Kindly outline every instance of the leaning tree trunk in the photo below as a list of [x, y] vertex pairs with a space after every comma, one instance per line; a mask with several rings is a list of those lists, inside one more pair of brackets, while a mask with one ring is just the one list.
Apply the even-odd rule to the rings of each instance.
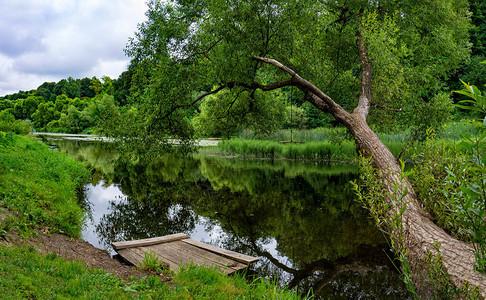
[[[383, 174], [382, 185], [386, 195], [393, 195], [396, 191], [396, 187], [401, 185], [401, 190], [405, 195], [398, 205], [406, 205], [401, 218], [402, 232], [389, 232], [393, 236], [403, 235], [401, 240], [403, 248], [411, 265], [415, 284], [420, 286], [424, 271], [431, 268], [430, 258], [441, 259], [443, 265], [439, 267], [450, 275], [450, 279], [455, 286], [462, 288], [469, 286], [476, 286], [483, 298], [486, 298], [486, 274], [480, 273], [474, 270], [475, 260], [473, 248], [470, 244], [458, 240], [448, 234], [431, 220], [418, 201], [413, 188], [408, 180], [402, 177], [401, 169], [392, 153], [379, 139], [375, 133], [371, 130], [362, 116], [353, 114], [346, 125], [353, 135], [359, 149], [372, 156], [373, 165]], [[394, 199], [387, 196], [388, 205], [392, 208]], [[387, 214], [395, 214], [398, 212], [392, 210]], [[397, 227], [390, 230], [399, 230]]]
[[[428, 268], [427, 261], [431, 257], [435, 257], [440, 272], [447, 272], [452, 283], [460, 288], [470, 285], [477, 286], [482, 297], [486, 299], [486, 274], [480, 273], [474, 270], [475, 259], [472, 246], [449, 235], [432, 221], [419, 203], [413, 188], [407, 178], [403, 178], [402, 171], [395, 158], [389, 150], [369, 127], [366, 121], [371, 105], [371, 94], [372, 65], [369, 59], [363, 37], [358, 30], [357, 35], [358, 52], [361, 63], [361, 89], [358, 104], [352, 113], [346, 111], [330, 97], [310, 82], [304, 79], [294, 71], [276, 60], [257, 56], [253, 57], [255, 60], [272, 65], [291, 75], [291, 79], [266, 85], [256, 84], [250, 87], [269, 90], [288, 85], [296, 86], [306, 94], [306, 100], [322, 111], [330, 113], [339, 121], [347, 127], [354, 137], [357, 147], [372, 159], [373, 166], [379, 170], [382, 175], [382, 187], [385, 193], [384, 200], [389, 208], [384, 221], [389, 221], [397, 214], [395, 207], [404, 208], [403, 213], [398, 214], [400, 218], [400, 228], [392, 228], [390, 233], [391, 237], [400, 237], [400, 243], [395, 244], [399, 249], [393, 249], [397, 251], [403, 250], [412, 268], [412, 277], [416, 285], [420, 286], [420, 275]], [[396, 191], [397, 186], [401, 186], [401, 190], [403, 197], [399, 198], [399, 203], [392, 197], [387, 195], [393, 195]]]

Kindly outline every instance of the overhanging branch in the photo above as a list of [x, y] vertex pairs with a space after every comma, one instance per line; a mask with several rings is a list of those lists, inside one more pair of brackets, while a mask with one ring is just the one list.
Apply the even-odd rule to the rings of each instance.
[[293, 83], [293, 84], [306, 93], [310, 93], [315, 96], [313, 96], [314, 102], [312, 102], [317, 108], [326, 107], [328, 112], [332, 114], [336, 119], [343, 121], [347, 120], [349, 117], [349, 113], [347, 112], [329, 96], [322, 91], [313, 84], [303, 78], [293, 70], [274, 59], [264, 58], [266, 57], [253, 56], [253, 59], [265, 63], [273, 65], [287, 73], [293, 77], [290, 79]]
[[240, 86], [249, 89], [260, 89], [264, 91], [269, 91], [281, 88], [287, 86], [295, 85], [291, 78], [287, 80], [272, 83], [267, 85], [265, 85], [255, 82], [251, 84], [237, 83], [231, 83], [234, 85]]

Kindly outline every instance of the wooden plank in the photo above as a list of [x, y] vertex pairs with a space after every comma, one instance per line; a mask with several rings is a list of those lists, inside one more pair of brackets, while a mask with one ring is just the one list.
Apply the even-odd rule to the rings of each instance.
[[155, 252], [160, 258], [161, 256], [162, 261], [166, 261], [166, 260], [174, 262], [179, 266], [185, 264], [195, 264], [204, 265], [204, 262], [202, 263], [193, 257], [189, 256], [185, 252], [173, 247], [173, 242], [169, 243], [161, 244], [149, 246], [149, 248]]
[[177, 253], [184, 263], [191, 263], [202, 266], [217, 267], [220, 271], [224, 271], [225, 273], [230, 274], [238, 270], [244, 269], [248, 266], [242, 263], [229, 259], [225, 258], [216, 254], [194, 246], [189, 244], [178, 241], [176, 241], [169, 243], [150, 246], [155, 251], [163, 256], [166, 253], [171, 253], [168, 255], [173, 255], [173, 253]]
[[259, 259], [254, 257], [235, 252], [233, 251], [222, 249], [218, 247], [208, 244], [196, 241], [188, 238], [189, 239], [183, 239], [179, 241], [210, 251], [223, 256], [243, 263], [248, 264], [258, 261]]
[[190, 256], [200, 257], [202, 259], [211, 261], [211, 262], [219, 264], [223, 266], [227, 266], [232, 268], [236, 268], [240, 267], [245, 268], [247, 265], [231, 259], [224, 257], [212, 252], [206, 250], [181, 241], [171, 242], [169, 245], [177, 249], [176, 250], [185, 252]]
[[[151, 245], [146, 247], [134, 248], [134, 249], [143, 253], [146, 252], [150, 251], [154, 252], [161, 261], [167, 263], [172, 270], [177, 271], [181, 262], [184, 258], [176, 253], [164, 253], [154, 248], [154, 247], [158, 245]], [[166, 245], [165, 243], [163, 244], [159, 244], [162, 245]]]
[[138, 247], [152, 245], [156, 244], [169, 242], [182, 239], [186, 239], [190, 237], [186, 234], [182, 233], [177, 233], [179, 234], [175, 234], [159, 237], [145, 239], [130, 241], [114, 242], [110, 245], [116, 250], [128, 248]]
[[139, 266], [140, 263], [143, 259], [143, 255], [142, 257], [136, 252], [132, 250], [134, 249], [128, 248], [126, 249], [122, 249], [118, 251], [118, 253], [121, 257], [135, 266]]
[[245, 269], [247, 265], [218, 255], [214, 253], [187, 243], [182, 243], [180, 240], [171, 242], [140, 247], [128, 248], [117, 250], [121, 257], [137, 267], [141, 264], [145, 256], [145, 253], [150, 251], [154, 252], [159, 259], [169, 265], [170, 270], [179, 271], [179, 266], [188, 263], [209, 267], [216, 267], [221, 271], [230, 274], [238, 270]]

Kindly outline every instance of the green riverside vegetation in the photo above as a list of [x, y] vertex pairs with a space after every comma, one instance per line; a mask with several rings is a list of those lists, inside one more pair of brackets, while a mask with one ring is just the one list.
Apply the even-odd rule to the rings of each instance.
[[8, 226], [21, 231], [39, 226], [48, 227], [51, 232], [65, 233], [71, 236], [79, 236], [84, 218], [84, 212], [77, 203], [78, 193], [88, 178], [89, 173], [85, 166], [49, 149], [46, 145], [23, 136], [19, 136], [12, 133], [0, 134], [0, 193], [0, 206], [9, 210], [12, 214], [7, 220], [2, 223], [1, 227]]
[[[328, 161], [337, 160], [353, 161], [357, 158], [356, 146], [343, 127], [334, 128], [317, 128], [309, 130], [287, 130], [279, 130], [270, 135], [262, 137], [248, 130], [243, 130], [237, 138], [221, 141], [216, 150], [223, 154], [250, 157], [255, 157], [283, 159], [299, 159], [322, 160]], [[395, 133], [379, 134], [380, 138], [395, 156], [405, 160], [411, 158], [422, 150], [424, 143], [415, 143], [409, 131]], [[449, 144], [453, 144], [461, 139], [463, 135], [474, 136], [479, 136], [481, 132], [481, 124], [467, 121], [451, 122], [442, 127], [436, 136]], [[202, 153], [215, 153], [214, 149], [202, 149]], [[281, 143], [278, 141], [292, 141], [297, 141], [297, 143]]]
[[[300, 299], [301, 296], [292, 291], [278, 288], [276, 284], [258, 277], [249, 283], [242, 273], [229, 277], [215, 270], [185, 265], [173, 278], [171, 283], [161, 282], [157, 276], [152, 276], [125, 281], [99, 270], [88, 268], [81, 262], [68, 262], [54, 254], [41, 255], [32, 247], [6, 246], [0, 242], [0, 293], [3, 299], [16, 299], [23, 298], [36, 299], [57, 298], [126, 299], [138, 298], [147, 299], [234, 299], [242, 298], [289, 299]], [[43, 228], [48, 227], [50, 232], [63, 233], [74, 237], [79, 236], [84, 219], [84, 213], [78, 202], [80, 189], [89, 177], [89, 170], [83, 165], [57, 152], [52, 151], [45, 145], [28, 137], [0, 132], [0, 239], [8, 239], [8, 231], [15, 231], [26, 237], [36, 234], [35, 228]]]

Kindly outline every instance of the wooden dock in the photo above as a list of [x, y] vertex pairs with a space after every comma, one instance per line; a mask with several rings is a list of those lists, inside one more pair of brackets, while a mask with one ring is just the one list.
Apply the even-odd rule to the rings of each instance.
[[258, 261], [258, 258], [249, 256], [190, 239], [187, 234], [179, 233], [166, 236], [139, 240], [119, 242], [113, 242], [112, 246], [121, 257], [135, 266], [139, 266], [145, 257], [145, 253], [150, 252], [155, 253], [160, 260], [169, 265], [170, 269], [176, 272], [179, 270], [179, 266], [189, 263], [201, 266], [216, 267], [221, 271], [230, 274], [234, 272], [245, 268], [251, 263]]

